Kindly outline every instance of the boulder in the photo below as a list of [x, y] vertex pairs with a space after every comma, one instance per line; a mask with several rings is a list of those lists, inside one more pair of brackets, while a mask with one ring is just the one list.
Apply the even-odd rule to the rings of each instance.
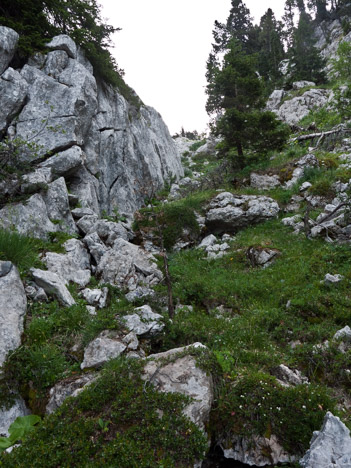
[[67, 282], [71, 281], [84, 288], [89, 283], [91, 276], [89, 255], [82, 242], [76, 239], [70, 239], [65, 242], [64, 246], [67, 253], [65, 254], [60, 254], [52, 252], [47, 252], [43, 259], [49, 271], [55, 273]]
[[313, 433], [309, 449], [300, 461], [300, 465], [304, 468], [351, 468], [351, 442], [350, 431], [341, 421], [338, 417], [334, 416], [331, 412], [327, 412], [321, 430]]
[[328, 273], [325, 276], [324, 280], [324, 284], [328, 285], [328, 286], [340, 283], [344, 278], [344, 276], [337, 274], [333, 275]]
[[75, 43], [69, 36], [63, 34], [61, 35], [55, 36], [46, 46], [51, 49], [57, 50], [61, 50], [65, 51], [68, 55], [70, 57], [74, 60], [77, 56], [77, 47]]
[[127, 301], [132, 303], [139, 300], [144, 299], [151, 298], [155, 296], [155, 292], [151, 289], [146, 287], [140, 286], [135, 289], [135, 290], [131, 291], [124, 296], [127, 300]]
[[85, 388], [93, 382], [98, 378], [98, 374], [94, 373], [86, 373], [81, 376], [70, 378], [60, 382], [50, 389], [49, 399], [48, 403], [46, 407], [46, 413], [51, 414], [62, 405], [66, 398], [71, 397], [75, 397]]
[[6, 360], [7, 354], [11, 351], [16, 349], [21, 343], [21, 337], [23, 330], [23, 324], [27, 306], [27, 300], [24, 288], [17, 269], [11, 262], [5, 261], [0, 261], [0, 368]]
[[16, 50], [17, 44], [19, 37], [19, 35], [12, 29], [4, 26], [0, 26], [0, 76], [6, 70], [13, 57]]
[[229, 192], [222, 192], [211, 201], [207, 209], [206, 216], [206, 225], [210, 232], [218, 233], [229, 232], [234, 232], [253, 224], [259, 223], [269, 219], [275, 218], [278, 214], [280, 209], [278, 203], [271, 198], [263, 196], [241, 195], [234, 195]]
[[277, 175], [259, 174], [255, 173], [251, 173], [250, 176], [250, 183], [251, 187], [261, 190], [268, 190], [277, 187], [281, 185], [280, 183], [279, 176]]
[[124, 325], [129, 331], [133, 332], [138, 336], [154, 336], [158, 334], [163, 330], [165, 325], [162, 316], [152, 311], [151, 306], [145, 305], [135, 309], [133, 314], [126, 315], [120, 318]]
[[[16, 115], [24, 103], [27, 94], [28, 86], [27, 82], [22, 78], [19, 72], [9, 67], [0, 77], [0, 100], [1, 104], [0, 125], [0, 133], [7, 128], [11, 121]], [[1, 66], [1, 54], [0, 56], [0, 68]]]
[[116, 285], [121, 288], [125, 288], [129, 290], [134, 290], [138, 286], [142, 284], [151, 286], [159, 283], [162, 278], [162, 274], [156, 265], [154, 257], [139, 247], [126, 241], [121, 238], [117, 238], [112, 249], [107, 250], [97, 265], [97, 274], [102, 282]]
[[68, 66], [69, 62], [69, 57], [67, 53], [63, 50], [55, 50], [55, 51], [48, 53], [43, 70], [47, 75], [57, 79], [62, 71]]
[[103, 364], [109, 360], [116, 358], [122, 354], [127, 349], [127, 345], [123, 343], [119, 333], [113, 330], [105, 330], [87, 346], [84, 352], [84, 358], [81, 364], [81, 369], [101, 366]]
[[285, 387], [289, 387], [309, 383], [307, 377], [304, 377], [299, 370], [293, 370], [283, 364], [281, 364], [271, 372], [277, 379], [280, 384]]
[[130, 238], [128, 231], [122, 223], [118, 222], [109, 221], [104, 219], [100, 219], [89, 229], [88, 234], [95, 232], [97, 232], [98, 236], [103, 240], [106, 245], [112, 247], [114, 243], [117, 238], [121, 238], [127, 241], [131, 239]]
[[308, 87], [312, 87], [316, 86], [316, 83], [311, 81], [307, 81], [301, 80], [303, 81], [299, 81], [293, 82], [292, 86], [294, 90], [299, 90]]
[[335, 340], [341, 340], [345, 342], [351, 343], [351, 329], [349, 326], [345, 326], [345, 327], [341, 329], [336, 332], [333, 338]]
[[253, 267], [257, 266], [261, 266], [265, 268], [272, 264], [275, 261], [276, 257], [280, 255], [280, 253], [278, 250], [251, 246], [247, 251], [247, 256], [250, 262]]
[[17, 232], [26, 236], [44, 239], [47, 239], [48, 233], [57, 231], [57, 226], [50, 221], [46, 205], [41, 194], [37, 193], [29, 198], [25, 203], [19, 203], [11, 205], [7, 205], [0, 210], [0, 227], [4, 229], [11, 229], [16, 226]]
[[75, 302], [68, 290], [63, 279], [53, 272], [32, 268], [31, 272], [36, 283], [40, 287], [42, 287], [47, 294], [54, 297], [64, 306], [71, 306], [75, 304]]
[[207, 375], [205, 371], [198, 367], [196, 359], [191, 353], [192, 348], [207, 348], [200, 343], [195, 344], [181, 348], [172, 349], [162, 353], [150, 355], [144, 368], [143, 379], [151, 383], [159, 391], [163, 392], [180, 393], [193, 399], [182, 412], [201, 429], [204, 430], [206, 422], [208, 422], [210, 410], [212, 405], [214, 396], [213, 391], [213, 383], [211, 375]]

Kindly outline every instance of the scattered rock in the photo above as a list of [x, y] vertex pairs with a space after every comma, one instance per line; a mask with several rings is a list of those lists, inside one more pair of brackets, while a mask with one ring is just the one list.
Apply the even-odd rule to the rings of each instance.
[[84, 359], [81, 365], [81, 369], [101, 366], [103, 364], [108, 361], [117, 357], [123, 353], [128, 347], [122, 342], [119, 333], [113, 330], [105, 330], [87, 346], [84, 352]]
[[126, 315], [121, 318], [122, 322], [129, 331], [133, 331], [137, 336], [154, 336], [158, 334], [163, 330], [165, 325], [162, 316], [152, 311], [151, 306], [145, 305], [135, 309], [133, 314]]
[[327, 275], [326, 273], [324, 280], [324, 284], [329, 285], [337, 284], [337, 283], [341, 282], [344, 278], [345, 277], [339, 274], [332, 275], [328, 273]]
[[276, 257], [280, 255], [279, 251], [275, 249], [271, 249], [259, 247], [255, 247], [251, 246], [253, 247], [249, 247], [246, 253], [248, 258], [250, 262], [253, 267], [258, 266], [262, 266], [265, 268], [271, 265], [275, 261]]
[[273, 369], [272, 373], [277, 379], [280, 384], [285, 387], [296, 386], [296, 385], [307, 384], [309, 383], [308, 378], [303, 376], [299, 370], [293, 370], [281, 363], [277, 368]]
[[351, 329], [349, 326], [345, 326], [345, 327], [341, 329], [336, 332], [333, 338], [335, 340], [341, 340], [347, 342], [351, 342]]
[[300, 465], [304, 468], [351, 468], [351, 442], [350, 431], [341, 421], [338, 417], [334, 416], [331, 412], [327, 412], [321, 430], [313, 433], [309, 449], [300, 461]]
[[138, 300], [145, 299], [153, 298], [155, 296], [155, 292], [151, 289], [146, 287], [140, 286], [135, 289], [135, 290], [131, 291], [124, 296], [127, 300], [127, 301], [132, 303]]
[[76, 303], [66, 287], [64, 280], [54, 273], [53, 272], [32, 268], [31, 272], [35, 281], [37, 285], [43, 288], [46, 293], [50, 296], [54, 296], [63, 306], [71, 306]]

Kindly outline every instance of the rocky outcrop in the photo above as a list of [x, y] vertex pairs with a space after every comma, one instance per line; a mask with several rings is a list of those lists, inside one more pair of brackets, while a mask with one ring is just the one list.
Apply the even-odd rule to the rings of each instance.
[[321, 431], [315, 431], [311, 441], [310, 448], [305, 455], [300, 461], [300, 465], [304, 468], [351, 468], [351, 441], [350, 432], [346, 426], [341, 422], [339, 418], [328, 412], [325, 417]]
[[[0, 27], [0, 92], [2, 107], [0, 129], [8, 130], [8, 136], [30, 142], [35, 149], [24, 148], [21, 157], [33, 163], [37, 160], [41, 167], [51, 167], [54, 180], [63, 176], [71, 192], [78, 196], [82, 206], [91, 208], [98, 216], [103, 210], [110, 214], [116, 208], [125, 213], [131, 213], [141, 206], [145, 197], [153, 193], [163, 186], [164, 182], [172, 177], [178, 178], [183, 173], [178, 152], [165, 124], [155, 110], [142, 104], [134, 94], [134, 105], [127, 101], [119, 92], [103, 83], [97, 84], [91, 66], [72, 39], [65, 35], [57, 36], [48, 45], [49, 53], [31, 58], [22, 69], [17, 71], [7, 68], [15, 51], [18, 36], [12, 29]], [[59, 211], [50, 193], [55, 189], [54, 198], [58, 196], [59, 183], [53, 180], [46, 200], [44, 192], [40, 195], [45, 201], [51, 219], [62, 221], [71, 232], [76, 229], [65, 207], [68, 192], [61, 191]], [[47, 226], [38, 230], [27, 224], [22, 233], [37, 232], [39, 237], [44, 237], [44, 233], [56, 230], [45, 221], [40, 223]], [[5, 225], [9, 223], [4, 213], [0, 213], [1, 222]], [[15, 207], [23, 213], [23, 207]], [[18, 118], [12, 118], [19, 112]]]
[[27, 306], [27, 301], [25, 291], [20, 278], [17, 268], [10, 261], [0, 261], [0, 367], [2, 366], [8, 353], [21, 345], [21, 335], [23, 331], [23, 324]]
[[183, 412], [188, 417], [203, 430], [205, 425], [208, 420], [211, 407], [213, 400], [213, 384], [211, 375], [207, 375], [205, 371], [198, 367], [195, 357], [191, 355], [191, 348], [202, 348], [207, 349], [200, 343], [196, 343], [192, 345], [182, 348], [173, 349], [165, 352], [149, 356], [147, 363], [144, 368], [143, 378], [155, 387], [158, 391], [165, 392], [180, 393], [193, 399], [185, 408]]
[[134, 309], [134, 314], [129, 314], [122, 317], [121, 320], [124, 326], [130, 331], [134, 333], [138, 336], [154, 336], [160, 333], [163, 329], [165, 325], [163, 321], [163, 317], [159, 314], [153, 312], [150, 306], [146, 305]]
[[210, 203], [206, 213], [206, 225], [210, 232], [216, 233], [237, 231], [250, 225], [254, 224], [274, 218], [279, 214], [279, 205], [271, 198], [263, 196], [239, 195], [235, 195], [229, 192], [222, 192], [213, 199]]

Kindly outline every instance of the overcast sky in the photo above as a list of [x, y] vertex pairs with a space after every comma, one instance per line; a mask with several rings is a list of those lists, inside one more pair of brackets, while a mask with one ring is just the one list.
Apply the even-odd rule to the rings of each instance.
[[[211, 50], [213, 24], [215, 20], [225, 21], [228, 16], [231, 4], [231, 0], [130, 0], [126, 1], [110, 0], [100, 0], [103, 18], [110, 24], [123, 29], [113, 36], [115, 47], [112, 51], [120, 67], [125, 70], [125, 80], [137, 93], [145, 104], [153, 106], [162, 116], [172, 134], [179, 132], [182, 126], [187, 130], [206, 131], [208, 118], [205, 109], [206, 96], [204, 90], [206, 83], [205, 75], [207, 58]], [[247, 0], [246, 4], [257, 23], [268, 8], [272, 8], [279, 19], [283, 13], [285, 0]]]

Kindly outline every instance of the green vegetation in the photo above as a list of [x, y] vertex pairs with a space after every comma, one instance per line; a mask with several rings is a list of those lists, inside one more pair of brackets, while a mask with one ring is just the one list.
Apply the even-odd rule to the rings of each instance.
[[39, 262], [39, 255], [38, 257], [39, 250], [38, 246], [39, 242], [38, 241], [19, 234], [17, 232], [8, 230], [0, 229], [0, 260], [10, 261], [16, 265], [22, 273], [28, 271], [31, 267], [38, 266]]
[[134, 360], [119, 359], [110, 362], [104, 369], [102, 377], [76, 398], [67, 400], [56, 413], [46, 418], [37, 431], [27, 436], [21, 447], [3, 458], [0, 462], [0, 467], [27, 467], [29, 459], [32, 466], [47, 468], [60, 466], [75, 467], [82, 466], [97, 467], [103, 463], [107, 466], [117, 466], [121, 468], [147, 468], [154, 466], [173, 468], [187, 468], [193, 465], [195, 461], [202, 458], [207, 446], [205, 438], [199, 429], [180, 413], [189, 400], [178, 394], [163, 394], [155, 391], [152, 385], [146, 385], [141, 376], [141, 363]]
[[34, 426], [40, 422], [40, 417], [33, 415], [27, 415], [29, 416], [17, 417], [16, 419], [10, 426], [8, 431], [9, 433], [9, 437], [0, 437], [0, 453], [13, 445], [18, 441], [22, 440], [25, 436], [34, 430]]

